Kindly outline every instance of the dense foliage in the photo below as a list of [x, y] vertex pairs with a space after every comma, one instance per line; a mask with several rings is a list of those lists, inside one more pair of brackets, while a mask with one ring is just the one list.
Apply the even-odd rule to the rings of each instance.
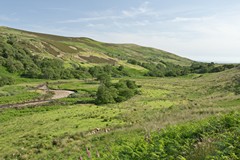
[[104, 73], [109, 74], [114, 77], [129, 76], [130, 74], [125, 70], [123, 66], [118, 66], [120, 67], [110, 65], [90, 67], [91, 68], [86, 68], [79, 65], [74, 64], [69, 68], [64, 67], [64, 63], [61, 59], [55, 58], [44, 58], [37, 55], [33, 55], [30, 51], [22, 47], [18, 41], [17, 37], [11, 36], [7, 37], [1, 37], [0, 44], [0, 66], [4, 66], [8, 72], [13, 73], [19, 74], [23, 77], [31, 78], [52, 79], [68, 79], [72, 78], [83, 79], [91, 76], [96, 78], [99, 74]]
[[135, 94], [139, 93], [137, 89], [137, 86], [134, 81], [128, 80], [121, 80], [117, 83], [111, 83], [110, 78], [110, 76], [106, 74], [103, 74], [99, 76], [100, 83], [101, 83], [97, 91], [96, 98], [96, 104], [103, 104], [120, 102], [125, 101], [130, 98], [134, 96]]
[[237, 160], [240, 156], [240, 113], [235, 113], [216, 118], [216, 117], [195, 123], [185, 124], [167, 128], [158, 132], [154, 132], [150, 135], [141, 140], [135, 141], [133, 142], [121, 141], [119, 149], [115, 155], [115, 159], [135, 160], [144, 159], [149, 159], [153, 160], [162, 159], [182, 159], [180, 160], [189, 159], [235, 159]]
[[224, 70], [233, 68], [236, 66], [232, 64], [217, 65], [212, 62], [213, 63], [202, 63], [197, 62], [193, 63], [190, 67], [191, 74], [192, 73], [211, 73], [224, 71]]
[[182, 66], [173, 64], [173, 63], [161, 61], [158, 63], [142, 63], [135, 60], [130, 59], [129, 61], [128, 59], [128, 63], [136, 65], [139, 65], [149, 70], [149, 72], [145, 74], [146, 76], [161, 77], [173, 77], [186, 75], [190, 73], [196, 73], [200, 74], [207, 73], [211, 73], [225, 71], [223, 70], [234, 68], [235, 66], [231, 64], [220, 65], [216, 65], [212, 62], [213, 63], [205, 63], [195, 62], [190, 66]]
[[117, 66], [106, 65], [104, 66], [98, 66], [90, 67], [89, 69], [89, 73], [90, 73], [92, 77], [98, 78], [98, 76], [104, 74], [111, 75], [113, 77], [119, 77], [126, 76], [130, 76], [131, 74], [125, 70], [123, 66], [121, 66], [117, 67]]
[[232, 88], [233, 86], [233, 92], [234, 90], [235, 94], [240, 94], [240, 75], [236, 75], [233, 79], [233, 84]]
[[14, 84], [14, 79], [10, 77], [2, 76], [4, 77], [0, 77], [0, 87], [4, 86], [5, 85], [9, 85]]
[[43, 58], [36, 55], [32, 55], [27, 49], [22, 47], [18, 41], [17, 37], [9, 36], [11, 37], [1, 37], [0, 46], [0, 65], [5, 67], [9, 73], [16, 73], [22, 76], [23, 77], [33, 78], [54, 79], [60, 79], [75, 78], [79, 78], [79, 74], [87, 72], [86, 71], [86, 70], [78, 67], [69, 69], [64, 68], [64, 62], [56, 58], [52, 59], [48, 58]]

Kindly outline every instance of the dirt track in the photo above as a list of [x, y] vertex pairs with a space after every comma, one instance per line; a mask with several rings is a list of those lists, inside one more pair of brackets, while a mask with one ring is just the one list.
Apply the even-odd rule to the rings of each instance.
[[65, 90], [52, 90], [48, 89], [47, 85], [44, 84], [44, 85], [39, 86], [38, 89], [39, 89], [46, 92], [49, 91], [54, 93], [52, 97], [50, 99], [46, 100], [33, 101], [22, 103], [14, 104], [0, 105], [0, 108], [16, 108], [30, 106], [34, 106], [47, 103], [52, 101], [53, 100], [64, 98], [69, 96], [70, 94], [74, 93], [73, 91]]
[[58, 99], [67, 97], [71, 94], [75, 92], [72, 91], [64, 90], [48, 90], [55, 93], [54, 94], [52, 98], [50, 99]]

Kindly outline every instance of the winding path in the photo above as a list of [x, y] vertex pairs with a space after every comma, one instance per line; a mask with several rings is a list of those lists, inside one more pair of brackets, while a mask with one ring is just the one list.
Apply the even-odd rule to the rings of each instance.
[[31, 101], [23, 103], [12, 104], [0, 105], [0, 108], [17, 108], [29, 106], [35, 106], [47, 103], [52, 101], [53, 100], [64, 98], [68, 97], [71, 94], [75, 93], [75, 92], [67, 90], [50, 90], [47, 86], [47, 85], [43, 84], [45, 85], [41, 85], [37, 88], [40, 90], [53, 92], [54, 93], [52, 97], [50, 99], [46, 100]]
[[73, 91], [63, 90], [48, 90], [55, 93], [54, 94], [52, 98], [51, 97], [52, 100], [57, 99], [68, 97], [69, 95], [75, 93]]

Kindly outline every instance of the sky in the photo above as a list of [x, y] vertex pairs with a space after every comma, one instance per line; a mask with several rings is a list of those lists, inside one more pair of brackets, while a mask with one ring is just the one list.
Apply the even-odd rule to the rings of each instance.
[[100, 41], [112, 43], [132, 43], [156, 48], [171, 52], [184, 57], [199, 61], [209, 62], [236, 63], [240, 62], [240, 0], [143, 0], [50, 0], [0, 0], [0, 26], [6, 26], [26, 30], [45, 33], [76, 37], [88, 37]]

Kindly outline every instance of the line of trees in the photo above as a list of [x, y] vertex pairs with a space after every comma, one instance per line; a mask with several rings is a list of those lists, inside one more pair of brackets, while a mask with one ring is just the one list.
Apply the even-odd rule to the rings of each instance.
[[236, 66], [232, 64], [218, 65], [214, 64], [213, 62], [211, 63], [207, 63], [195, 62], [190, 66], [182, 66], [173, 64], [173, 63], [161, 61], [158, 63], [151, 63], [153, 62], [146, 63], [142, 63], [132, 59], [131, 59], [127, 61], [128, 63], [136, 65], [139, 65], [149, 70], [149, 72], [145, 74], [145, 76], [162, 77], [173, 77], [187, 75], [191, 73], [203, 74], [204, 73], [211, 73], [224, 71], [224, 70], [233, 68]]

